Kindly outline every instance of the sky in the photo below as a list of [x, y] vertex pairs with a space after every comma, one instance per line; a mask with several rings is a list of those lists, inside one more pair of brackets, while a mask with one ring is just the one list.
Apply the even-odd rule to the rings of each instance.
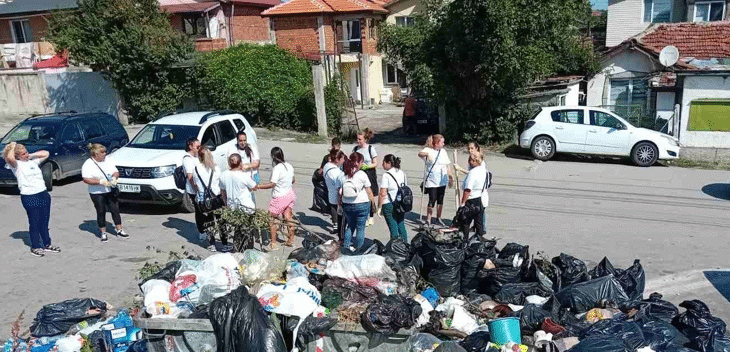
[[590, 0], [591, 4], [593, 9], [599, 10], [603, 10], [607, 9], [607, 4], [608, 0]]

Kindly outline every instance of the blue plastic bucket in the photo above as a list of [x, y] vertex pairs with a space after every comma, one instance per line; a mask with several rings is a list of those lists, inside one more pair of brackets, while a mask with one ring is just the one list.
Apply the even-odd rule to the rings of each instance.
[[493, 320], [488, 323], [488, 327], [492, 342], [501, 345], [511, 342], [518, 344], [521, 344], [521, 336], [519, 319], [515, 317], [509, 317], [507, 318], [502, 318]]

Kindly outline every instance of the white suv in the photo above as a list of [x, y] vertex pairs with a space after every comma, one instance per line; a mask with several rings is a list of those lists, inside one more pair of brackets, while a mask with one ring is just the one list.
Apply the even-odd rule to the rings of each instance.
[[635, 127], [610, 111], [602, 108], [581, 106], [558, 106], [556, 107], [544, 107], [530, 120], [526, 122], [525, 129], [521, 134], [519, 140], [520, 147], [530, 149], [534, 157], [540, 160], [548, 160], [557, 152], [602, 155], [623, 156], [630, 157], [637, 166], [651, 166], [659, 159], [678, 159], [680, 148], [677, 141], [674, 137], [652, 130]]
[[223, 169], [227, 169], [226, 153], [236, 142], [237, 131], [246, 131], [247, 140], [253, 147], [257, 146], [256, 133], [245, 118], [240, 114], [229, 111], [214, 111], [212, 112], [193, 112], [177, 114], [163, 117], [145, 126], [127, 145], [111, 154], [108, 158], [119, 170], [118, 186], [120, 191], [119, 201], [133, 203], [162, 204], [171, 205], [180, 204], [183, 211], [190, 212], [194, 211], [193, 205], [185, 194], [185, 190], [176, 188], [173, 176], [175, 168], [181, 165], [185, 150], [185, 141], [191, 137], [197, 137], [203, 145], [208, 146], [213, 154], [217, 165]]

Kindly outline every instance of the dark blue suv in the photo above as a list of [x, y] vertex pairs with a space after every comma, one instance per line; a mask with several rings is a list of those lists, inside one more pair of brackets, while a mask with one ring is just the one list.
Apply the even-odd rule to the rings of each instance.
[[[129, 139], [126, 131], [116, 118], [106, 113], [82, 113], [71, 112], [67, 113], [56, 113], [32, 117], [26, 119], [17, 125], [0, 140], [0, 151], [8, 143], [15, 142], [25, 145], [30, 153], [43, 149], [51, 153], [48, 159], [41, 167], [48, 191], [52, 190], [52, 181], [80, 174], [82, 165], [89, 156], [88, 143], [98, 143], [104, 145], [110, 153], [128, 143]], [[4, 160], [0, 158], [0, 187], [12, 187], [17, 185], [17, 181], [11, 170], [6, 168]]]

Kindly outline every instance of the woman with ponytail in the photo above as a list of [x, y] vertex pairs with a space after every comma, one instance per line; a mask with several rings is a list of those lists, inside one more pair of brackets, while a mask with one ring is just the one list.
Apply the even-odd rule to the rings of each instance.
[[[346, 254], [352, 254], [361, 248], [364, 243], [365, 228], [367, 220], [370, 214], [371, 204], [374, 200], [370, 181], [367, 174], [361, 170], [363, 163], [363, 158], [362, 154], [354, 152], [344, 161], [344, 172], [345, 176], [342, 184], [340, 196], [346, 223], [344, 234], [342, 251]], [[353, 247], [352, 242], [353, 233], [357, 235]]]
[[390, 232], [391, 239], [401, 238], [406, 244], [408, 242], [404, 219], [405, 213], [396, 211], [393, 202], [397, 195], [400, 185], [407, 185], [406, 176], [400, 168], [401, 159], [391, 154], [389, 154], [384, 157], [382, 165], [385, 172], [382, 177], [380, 185], [378, 214], [383, 214]]

